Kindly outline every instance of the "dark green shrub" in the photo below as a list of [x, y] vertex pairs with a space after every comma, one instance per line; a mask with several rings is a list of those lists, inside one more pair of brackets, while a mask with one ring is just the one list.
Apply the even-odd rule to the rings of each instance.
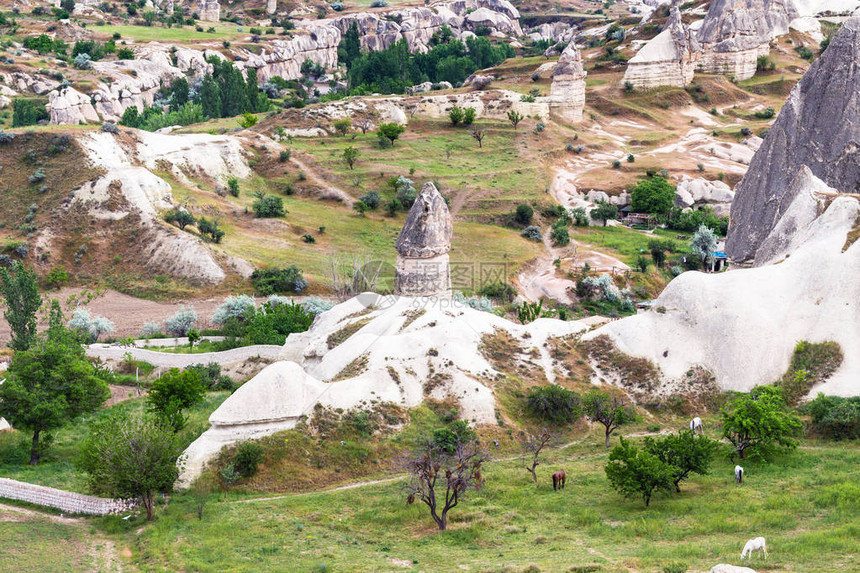
[[262, 461], [264, 452], [263, 447], [258, 443], [245, 441], [239, 444], [237, 448], [235, 457], [232, 465], [236, 471], [240, 475], [244, 478], [252, 478], [257, 472], [259, 463]]
[[518, 205], [516, 209], [515, 215], [515, 219], [517, 223], [524, 225], [529, 225], [533, 217], [534, 211], [530, 204], [523, 203]]
[[556, 385], [534, 388], [527, 396], [527, 408], [530, 414], [541, 421], [557, 425], [573, 423], [582, 415], [582, 410], [579, 397], [576, 393]]
[[252, 283], [260, 295], [267, 296], [272, 294], [299, 293], [303, 291], [307, 288], [308, 283], [303, 277], [301, 271], [295, 265], [291, 265], [285, 268], [265, 269], [258, 269], [253, 272], [251, 276]]

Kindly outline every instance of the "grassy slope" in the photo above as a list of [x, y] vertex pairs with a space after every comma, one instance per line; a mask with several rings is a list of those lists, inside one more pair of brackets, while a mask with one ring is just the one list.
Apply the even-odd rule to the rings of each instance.
[[[766, 536], [771, 554], [767, 570], [821, 571], [856, 570], [860, 551], [858, 489], [853, 473], [860, 458], [856, 444], [807, 443], [797, 452], [766, 465], [746, 462], [747, 480], [742, 489], [734, 485], [729, 461], [719, 460], [712, 475], [690, 479], [679, 495], [657, 497], [646, 510], [640, 500], [624, 500], [610, 489], [602, 469], [607, 455], [594, 435], [586, 443], [549, 452], [539, 470], [540, 482], [536, 487], [516, 460], [494, 462], [487, 470], [487, 485], [452, 512], [450, 530], [438, 533], [422, 505], [406, 506], [399, 481], [360, 488], [238, 503], [222, 500], [208, 505], [203, 521], [197, 521], [190, 498], [176, 498], [157, 523], [140, 538], [136, 560], [147, 570], [241, 571], [250, 569], [280, 571], [384, 571], [397, 569], [394, 560], [404, 560], [416, 570], [457, 571], [463, 566], [479, 571], [520, 571], [531, 564], [544, 571], [659, 571], [671, 562], [681, 562], [691, 569], [706, 570], [718, 562], [739, 563], [740, 548], [749, 537]], [[549, 486], [549, 472], [564, 467], [570, 479], [564, 492], [554, 493]]]
[[9, 512], [8, 517], [0, 512], [0, 542], [4, 548], [0, 555], [0, 571], [37, 571], [45, 573], [64, 573], [70, 571], [89, 571], [92, 564], [91, 559], [86, 555], [90, 541], [85, 531], [78, 526], [55, 523], [44, 520], [5, 521], [5, 519], [16, 520], [21, 518], [14, 512]]
[[[106, 408], [87, 418], [83, 418], [55, 432], [55, 440], [53, 445], [44, 455], [41, 462], [36, 466], [28, 466], [30, 433], [13, 431], [0, 433], [0, 477], [10, 478], [52, 487], [87, 493], [86, 476], [75, 469], [75, 461], [81, 441], [86, 438], [90, 421], [108, 413]], [[208, 417], [228, 396], [228, 392], [215, 392], [207, 395], [203, 403], [189, 410], [189, 420], [183, 432], [183, 440], [189, 444], [208, 427]], [[142, 411], [145, 406], [145, 399], [139, 398], [110, 407], [110, 411], [119, 410], [125, 412]]]

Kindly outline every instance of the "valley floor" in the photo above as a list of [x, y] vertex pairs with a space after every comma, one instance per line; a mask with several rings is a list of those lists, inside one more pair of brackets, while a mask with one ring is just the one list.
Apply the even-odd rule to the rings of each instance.
[[[552, 571], [659, 572], [676, 563], [685, 571], [706, 571], [719, 562], [740, 565], [739, 554], [746, 539], [766, 536], [770, 555], [768, 562], [753, 561], [755, 570], [819, 572], [860, 570], [860, 492], [855, 471], [860, 459], [859, 444], [807, 441], [795, 452], [766, 463], [747, 461], [744, 486], [734, 484], [730, 461], [720, 457], [709, 476], [697, 476], [682, 484], [682, 494], [656, 496], [647, 510], [640, 499], [626, 500], [610, 489], [603, 470], [607, 454], [594, 431], [580, 440], [548, 452], [538, 469], [539, 483], [534, 485], [515, 452], [501, 452], [486, 471], [487, 484], [451, 512], [449, 530], [438, 532], [423, 505], [406, 505], [401, 478], [376, 480], [354, 487], [310, 493], [264, 497], [249, 493], [211, 496], [199, 520], [194, 496], [175, 494], [152, 526], [114, 518], [91, 520], [94, 527], [84, 529], [77, 523], [58, 523], [51, 517], [37, 520], [27, 513], [28, 530], [36, 521], [46, 534], [34, 536], [19, 530], [20, 509], [0, 506], [0, 543], [11, 548], [16, 571], [104, 570], [104, 552], [96, 540], [105, 537], [128, 556], [119, 562], [124, 570], [221, 571]], [[567, 488], [553, 492], [548, 475], [561, 467], [568, 473]]]

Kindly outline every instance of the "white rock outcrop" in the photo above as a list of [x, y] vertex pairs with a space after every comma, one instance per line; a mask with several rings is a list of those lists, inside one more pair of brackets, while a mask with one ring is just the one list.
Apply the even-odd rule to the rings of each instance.
[[587, 74], [582, 64], [581, 54], [574, 43], [570, 43], [563, 51], [552, 74], [552, 81], [550, 89], [550, 115], [559, 121], [572, 123], [581, 122], [585, 103], [585, 78]]
[[100, 121], [99, 116], [91, 102], [90, 97], [79, 92], [71, 87], [67, 87], [49, 92], [49, 102], [46, 107], [50, 117], [50, 123], [55, 125], [60, 124], [77, 124]]
[[734, 192], [728, 185], [721, 181], [710, 181], [703, 178], [691, 178], [685, 175], [676, 188], [675, 205], [682, 208], [695, 208], [703, 206], [712, 207], [718, 216], [728, 215], [734, 196]]
[[200, 20], [206, 22], [220, 22], [220, 4], [219, 0], [199, 0], [198, 5], [198, 15]]
[[792, 0], [714, 0], [710, 5], [708, 12], [696, 36], [703, 50], [700, 68], [707, 73], [723, 74], [733, 76], [738, 80], [748, 79], [755, 74], [757, 57], [769, 55], [771, 39], [788, 33], [790, 22], [799, 16]]
[[628, 82], [638, 88], [650, 88], [662, 86], [684, 87], [692, 81], [701, 54], [699, 45], [694, 33], [683, 24], [679, 8], [675, 2], [670, 11], [670, 16], [662, 32], [644, 45], [628, 62], [623, 81]]
[[659, 366], [668, 379], [681, 379], [693, 366], [702, 366], [712, 372], [722, 389], [748, 391], [755, 386], [774, 382], [787, 370], [797, 341], [820, 342], [831, 339], [841, 345], [845, 358], [840, 368], [824, 383], [810, 392], [847, 396], [860, 394], [860, 305], [855, 304], [860, 297], [860, 241], [846, 248], [846, 237], [860, 219], [860, 200], [846, 196], [838, 197], [823, 211], [831, 197], [819, 195], [827, 187], [806, 170], [798, 175], [795, 184], [803, 188], [782, 220], [762, 246], [769, 262], [755, 268], [734, 270], [717, 274], [685, 272], [670, 283], [653, 305], [661, 312], [652, 311], [617, 321], [588, 334], [584, 338], [607, 334], [624, 353], [648, 358]]
[[[462, 418], [477, 424], [495, 423], [495, 399], [488, 384], [499, 374], [480, 352], [482, 336], [502, 330], [521, 341], [550, 381], [555, 379], [553, 359], [545, 345], [548, 339], [582, 332], [586, 327], [577, 322], [542, 318], [526, 325], [516, 324], [494, 314], [473, 309], [451, 299], [387, 297], [366, 293], [349, 300], [318, 316], [309, 331], [288, 336], [281, 355], [282, 361], [269, 366], [235, 392], [210, 417], [211, 428], [202, 434], [185, 452], [186, 464], [179, 484], [187, 486], [223, 446], [245, 439], [255, 438], [293, 427], [300, 419], [309, 415], [316, 404], [348, 410], [373, 401], [390, 402], [408, 407], [418, 406], [428, 396], [439, 399], [450, 396], [457, 400]], [[357, 330], [340, 344], [333, 344], [331, 335], [358, 326]]]

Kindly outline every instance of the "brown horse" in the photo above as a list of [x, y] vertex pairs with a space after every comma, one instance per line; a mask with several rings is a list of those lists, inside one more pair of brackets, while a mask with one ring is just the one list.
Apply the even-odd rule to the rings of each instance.
[[554, 491], [560, 489], [564, 489], [565, 484], [566, 480], [566, 474], [562, 469], [552, 474], [553, 486]]

